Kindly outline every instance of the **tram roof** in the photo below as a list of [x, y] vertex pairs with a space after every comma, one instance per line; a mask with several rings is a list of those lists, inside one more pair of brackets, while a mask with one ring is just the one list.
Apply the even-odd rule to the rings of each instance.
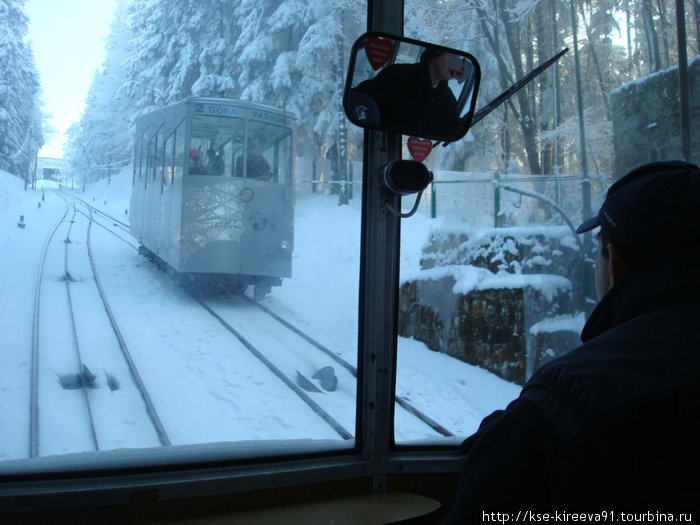
[[162, 107], [141, 115], [140, 119], [154, 113], [184, 105], [189, 105], [197, 103], [223, 105], [240, 107], [240, 108], [273, 112], [282, 115], [286, 118], [296, 120], [295, 116], [287, 111], [276, 107], [250, 101], [228, 98], [206, 97], [198, 97], [192, 96]]
[[179, 101], [148, 112], [140, 116], [136, 119], [137, 123], [137, 127], [141, 129], [160, 125], [152, 119], [156, 115], [162, 115], [177, 109], [195, 104], [209, 104], [217, 106], [222, 106], [233, 107], [244, 110], [253, 111], [258, 111], [276, 115], [285, 119], [289, 124], [293, 125], [296, 120], [295, 116], [285, 110], [271, 106], [249, 101], [228, 98], [206, 97], [199, 97], [191, 96]]
[[185, 103], [205, 103], [227, 105], [233, 105], [245, 108], [254, 109], [258, 109], [282, 114], [288, 118], [295, 119], [295, 117], [285, 110], [276, 107], [249, 101], [227, 98], [205, 97], [188, 97], [185, 101]]

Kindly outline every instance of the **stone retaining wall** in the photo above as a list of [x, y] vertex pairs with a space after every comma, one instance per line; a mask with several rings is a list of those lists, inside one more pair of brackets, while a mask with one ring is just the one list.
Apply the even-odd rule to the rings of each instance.
[[[488, 230], [482, 234], [436, 232], [426, 245], [420, 274], [402, 283], [400, 290], [399, 317], [399, 334], [420, 340], [433, 350], [446, 353], [468, 363], [485, 368], [510, 381], [522, 384], [535, 368], [577, 344], [582, 316], [576, 316], [571, 276], [579, 260], [576, 242], [558, 228], [551, 229], [549, 237], [545, 228]], [[559, 319], [558, 323], [546, 323], [550, 319]]]

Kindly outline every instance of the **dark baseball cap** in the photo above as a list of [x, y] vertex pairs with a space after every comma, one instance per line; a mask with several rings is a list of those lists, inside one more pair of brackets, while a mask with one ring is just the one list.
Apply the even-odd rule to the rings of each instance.
[[583, 233], [600, 226], [614, 243], [632, 248], [638, 253], [646, 253], [652, 250], [675, 252], [698, 248], [700, 241], [700, 169], [693, 164], [680, 161], [667, 161], [646, 164], [630, 172], [610, 186], [598, 215], [583, 222], [577, 229], [577, 233]]

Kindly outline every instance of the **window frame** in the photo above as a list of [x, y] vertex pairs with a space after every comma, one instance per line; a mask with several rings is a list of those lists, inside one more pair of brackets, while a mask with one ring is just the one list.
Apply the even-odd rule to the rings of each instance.
[[[385, 201], [380, 196], [373, 174], [378, 167], [401, 156], [401, 136], [364, 130], [361, 264], [359, 290], [358, 381], [355, 449], [341, 452], [331, 452], [182, 463], [166, 466], [149, 466], [86, 470], [46, 474], [0, 475], [0, 512], [33, 510], [127, 504], [133, 494], [146, 490], [155, 491], [159, 500], [165, 500], [250, 492], [250, 491], [354, 479], [369, 479], [373, 491], [387, 489], [387, 476], [411, 474], [458, 473], [465, 459], [456, 445], [429, 447], [397, 446], [394, 442], [394, 415], [396, 378], [400, 218], [382, 212]], [[367, 30], [403, 34], [403, 0], [367, 0]], [[150, 141], [145, 132], [134, 146], [139, 165], [134, 167], [134, 185], [143, 175], [147, 186], [148, 177]], [[187, 172], [188, 159], [185, 155], [182, 166], [183, 174]], [[399, 197], [394, 197], [394, 207], [398, 205]], [[184, 136], [184, 142], [189, 145], [190, 137]], [[157, 141], [157, 133], [150, 138]]]

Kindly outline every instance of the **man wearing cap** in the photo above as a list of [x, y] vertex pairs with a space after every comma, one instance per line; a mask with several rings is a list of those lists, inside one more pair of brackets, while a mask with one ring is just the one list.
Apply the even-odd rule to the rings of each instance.
[[620, 521], [631, 516], [652, 516], [655, 521], [668, 521], [668, 512], [697, 512], [700, 499], [700, 169], [692, 164], [680, 162], [657, 162], [637, 168], [611, 186], [597, 216], [584, 222], [576, 232], [582, 233], [600, 226], [595, 276], [599, 302], [581, 332], [582, 345], [538, 369], [524, 387], [518, 399], [484, 419], [478, 431], [462, 444], [467, 456], [455, 505], [446, 523], [474, 523], [494, 521], [507, 515], [514, 522], [520, 512], [524, 522], [542, 520], [546, 511], [553, 522], [557, 511], [562, 521], [571, 521], [573, 513], [590, 512], [590, 521]]

